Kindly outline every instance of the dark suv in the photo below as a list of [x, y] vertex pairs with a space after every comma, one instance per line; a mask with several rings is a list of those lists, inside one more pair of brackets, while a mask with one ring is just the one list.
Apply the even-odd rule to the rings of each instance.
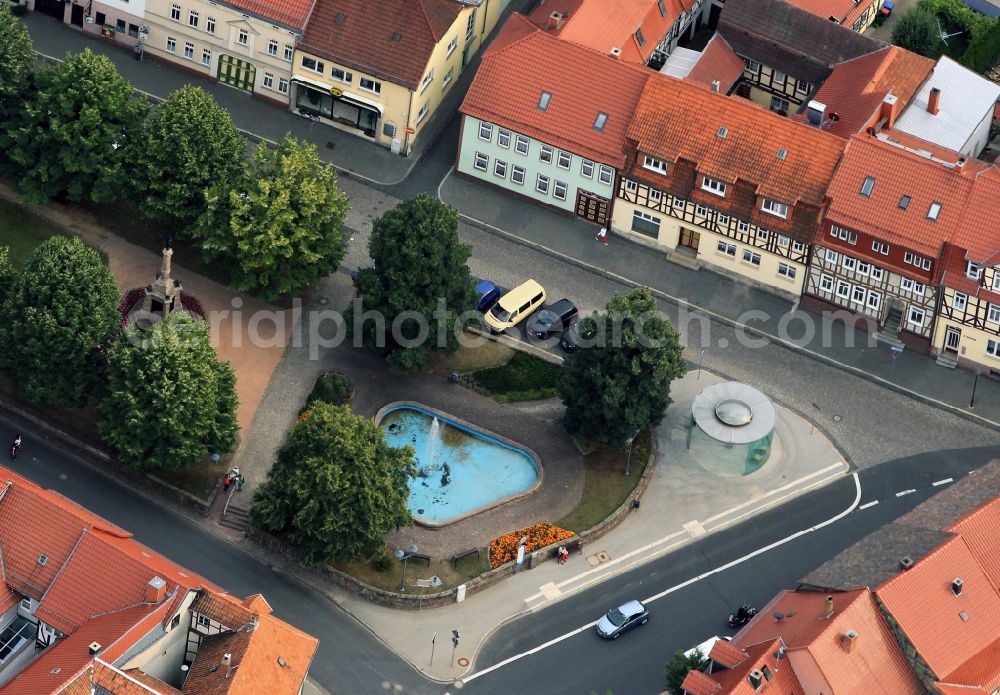
[[580, 320], [573, 324], [568, 330], [564, 332], [560, 341], [560, 345], [565, 352], [570, 353], [574, 352], [580, 347], [589, 347], [591, 343], [597, 335], [597, 323], [593, 318], [588, 317]]
[[554, 333], [561, 333], [578, 314], [578, 309], [569, 299], [563, 298], [536, 313], [529, 321], [527, 327], [528, 332], [535, 337], [543, 340], [548, 338]]

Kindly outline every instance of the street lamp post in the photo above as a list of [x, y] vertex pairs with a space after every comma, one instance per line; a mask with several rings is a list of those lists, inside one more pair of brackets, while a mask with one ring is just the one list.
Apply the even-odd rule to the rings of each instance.
[[631, 457], [632, 445], [635, 439], [641, 430], [637, 430], [626, 442], [628, 449], [627, 459], [625, 473], [625, 477], [629, 477], [630, 467], [630, 461]]
[[396, 549], [394, 553], [397, 558], [402, 562], [402, 571], [400, 584], [398, 588], [398, 592], [405, 592], [405, 576], [407, 560], [413, 555], [418, 552], [418, 548], [415, 544], [410, 546], [409, 552], [405, 552], [401, 549]]
[[451, 666], [454, 667], [455, 654], [457, 650], [457, 646], [459, 645], [460, 635], [459, 631], [455, 628], [452, 632], [452, 637], [453, 649], [451, 661]]

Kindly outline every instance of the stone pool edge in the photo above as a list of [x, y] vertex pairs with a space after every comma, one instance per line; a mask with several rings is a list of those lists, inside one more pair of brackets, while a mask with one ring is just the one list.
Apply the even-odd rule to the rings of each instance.
[[395, 401], [385, 405], [377, 411], [373, 417], [376, 426], [380, 426], [381, 421], [388, 413], [398, 409], [409, 408], [427, 413], [439, 419], [459, 426], [493, 439], [507, 446], [526, 452], [535, 464], [537, 475], [536, 481], [530, 488], [487, 504], [441, 523], [428, 522], [412, 518], [414, 524], [433, 530], [439, 530], [521, 498], [534, 492], [540, 487], [544, 479], [544, 470], [540, 458], [534, 450], [529, 447], [458, 417], [419, 402], [411, 401]]

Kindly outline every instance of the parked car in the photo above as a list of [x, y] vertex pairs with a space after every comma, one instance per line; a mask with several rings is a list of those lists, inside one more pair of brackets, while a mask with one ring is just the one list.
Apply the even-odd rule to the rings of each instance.
[[597, 325], [593, 318], [587, 317], [572, 324], [563, 334], [560, 343], [561, 348], [568, 353], [575, 352], [580, 346], [587, 347], [589, 342], [592, 341], [597, 334]]
[[528, 329], [529, 333], [539, 339], [547, 339], [554, 333], [562, 333], [570, 323], [579, 313], [577, 308], [569, 299], [563, 298], [537, 312], [528, 322]]
[[504, 289], [487, 280], [481, 280], [476, 284], [477, 299], [476, 310], [485, 314], [496, 302], [504, 293]]
[[648, 620], [649, 614], [641, 602], [632, 600], [610, 611], [597, 622], [596, 629], [598, 635], [606, 639], [616, 639], [625, 632], [639, 625], [645, 624]]
[[542, 286], [534, 280], [529, 280], [504, 294], [490, 309], [484, 316], [487, 326], [495, 333], [500, 333], [516, 325], [524, 320], [544, 303], [546, 295]]

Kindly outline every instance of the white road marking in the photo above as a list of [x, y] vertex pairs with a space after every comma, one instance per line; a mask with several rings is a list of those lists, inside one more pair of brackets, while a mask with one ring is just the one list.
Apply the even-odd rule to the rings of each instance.
[[[859, 504], [862, 492], [858, 475], [855, 471], [851, 476], [855, 482], [856, 490], [855, 498], [848, 508], [827, 520], [777, 541], [719, 567], [697, 576], [645, 599], [643, 603], [648, 604], [713, 575], [722, 572], [807, 534], [821, 529], [840, 520], [852, 512]], [[594, 627], [597, 621], [593, 621], [524, 652], [512, 656], [496, 664], [461, 679], [462, 684], [468, 682], [566, 640]]]
[[907, 489], [909, 490], [904, 490], [896, 493], [895, 496], [898, 498], [906, 495], [911, 494], [916, 492], [916, 489]]
[[931, 483], [934, 487], [946, 484], [953, 482], [954, 478], [947, 478]]
[[879, 500], [875, 500], [865, 504], [857, 508], [860, 510], [864, 510], [879, 504]]

